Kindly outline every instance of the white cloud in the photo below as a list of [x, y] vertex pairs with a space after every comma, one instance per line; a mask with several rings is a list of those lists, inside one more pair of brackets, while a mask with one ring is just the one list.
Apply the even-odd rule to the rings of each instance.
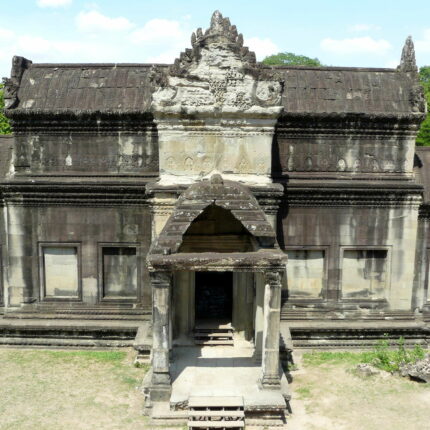
[[70, 5], [72, 2], [72, 0], [37, 0], [37, 4], [38, 6], [43, 8], [50, 7], [58, 7]]
[[131, 29], [134, 25], [127, 18], [123, 17], [109, 18], [111, 17], [106, 16], [95, 10], [93, 10], [86, 12], [80, 12], [76, 18], [76, 23], [79, 30], [85, 32], [112, 31], [122, 31]]
[[419, 40], [416, 40], [415, 45], [416, 51], [420, 53], [430, 53], [430, 28], [424, 30], [423, 34], [423, 38]]
[[371, 24], [367, 24], [361, 23], [362, 24], [357, 24], [349, 26], [348, 29], [349, 31], [354, 32], [360, 32], [376, 30], [381, 30], [381, 28], [382, 27]]
[[10, 30], [2, 28], [0, 28], [0, 41], [4, 41], [12, 39], [14, 36], [14, 32]]
[[164, 43], [171, 45], [176, 45], [183, 42], [187, 37], [179, 21], [163, 19], [152, 19], [146, 23], [143, 27], [136, 30], [131, 34], [130, 38], [133, 43], [149, 45]]
[[257, 60], [261, 60], [270, 55], [280, 52], [278, 47], [271, 39], [267, 38], [262, 39], [257, 37], [253, 37], [245, 40], [244, 45], [249, 47], [250, 50], [255, 52]]
[[376, 40], [368, 36], [365, 37], [350, 38], [339, 40], [328, 38], [323, 39], [320, 44], [321, 48], [325, 51], [337, 54], [355, 54], [359, 53], [376, 54], [386, 54], [392, 47], [390, 43], [383, 39]]

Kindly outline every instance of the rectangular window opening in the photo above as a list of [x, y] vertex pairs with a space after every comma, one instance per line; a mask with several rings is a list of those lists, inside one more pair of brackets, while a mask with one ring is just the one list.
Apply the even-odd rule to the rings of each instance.
[[386, 291], [388, 283], [388, 272], [387, 268], [388, 250], [384, 249], [374, 249], [366, 250], [348, 249], [343, 251], [342, 282], [342, 297], [349, 299], [384, 299], [386, 296]]
[[102, 266], [103, 298], [108, 299], [136, 299], [137, 295], [137, 252], [136, 247], [102, 246]]
[[286, 271], [287, 275], [288, 298], [299, 299], [323, 299], [325, 283], [325, 250], [321, 249], [301, 249], [299, 250], [287, 250], [288, 259]]
[[78, 247], [74, 246], [42, 246], [43, 268], [43, 273], [44, 297], [48, 299], [75, 299], [79, 298], [79, 278], [78, 255]]

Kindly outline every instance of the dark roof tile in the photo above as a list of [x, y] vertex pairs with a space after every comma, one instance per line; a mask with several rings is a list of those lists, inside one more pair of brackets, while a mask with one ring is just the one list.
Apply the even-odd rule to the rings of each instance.
[[[151, 86], [149, 78], [150, 64], [111, 65], [33, 64], [24, 72], [18, 95], [20, 102], [18, 108], [33, 111], [59, 111], [63, 110], [80, 111], [88, 110], [107, 111], [149, 111], [151, 100]], [[317, 68], [313, 69], [279, 67], [277, 71], [285, 76], [283, 103], [286, 112], [301, 113], [337, 113], [402, 114], [409, 114], [412, 110], [410, 98], [411, 89], [417, 82], [406, 74], [390, 69]]]

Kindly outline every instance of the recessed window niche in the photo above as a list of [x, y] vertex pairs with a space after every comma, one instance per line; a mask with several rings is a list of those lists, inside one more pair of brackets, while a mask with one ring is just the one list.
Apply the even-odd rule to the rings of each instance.
[[342, 279], [342, 297], [348, 299], [384, 299], [386, 296], [386, 290], [388, 286], [388, 249], [343, 249]]
[[101, 247], [102, 285], [102, 299], [136, 299], [137, 295], [137, 281], [138, 277], [137, 272], [137, 251], [136, 247], [128, 246], [114, 246], [110, 245]]
[[43, 293], [44, 299], [79, 299], [80, 293], [79, 258], [79, 249], [77, 245], [41, 245], [42, 267]]
[[298, 250], [287, 250], [288, 259], [286, 273], [287, 273], [288, 295], [289, 298], [313, 299], [321, 299], [322, 297], [325, 284], [325, 250], [321, 249], [302, 249]]

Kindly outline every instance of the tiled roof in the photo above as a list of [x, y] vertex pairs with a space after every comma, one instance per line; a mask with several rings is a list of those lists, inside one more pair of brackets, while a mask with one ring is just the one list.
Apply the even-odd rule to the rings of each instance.
[[284, 69], [285, 80], [284, 97], [284, 107], [286, 112], [309, 113], [391, 113], [402, 114], [411, 112], [411, 89], [417, 83], [403, 73], [398, 72], [392, 69], [343, 69], [339, 68], [327, 69], [291, 69]]
[[[32, 64], [23, 74], [18, 94], [19, 104], [16, 108], [28, 111], [92, 111], [149, 112], [152, 91], [149, 75], [152, 64]], [[355, 113], [388, 114], [406, 114], [412, 112], [411, 91], [416, 82], [406, 74], [390, 69], [324, 68], [278, 67], [279, 72], [285, 76], [283, 102], [286, 113]]]
[[71, 65], [66, 64], [60, 65], [51, 65], [36, 64], [27, 69], [22, 78], [18, 96], [20, 102], [18, 108], [27, 110], [58, 111], [64, 110], [79, 111], [148, 111], [151, 100], [150, 84], [148, 74], [152, 65]]

